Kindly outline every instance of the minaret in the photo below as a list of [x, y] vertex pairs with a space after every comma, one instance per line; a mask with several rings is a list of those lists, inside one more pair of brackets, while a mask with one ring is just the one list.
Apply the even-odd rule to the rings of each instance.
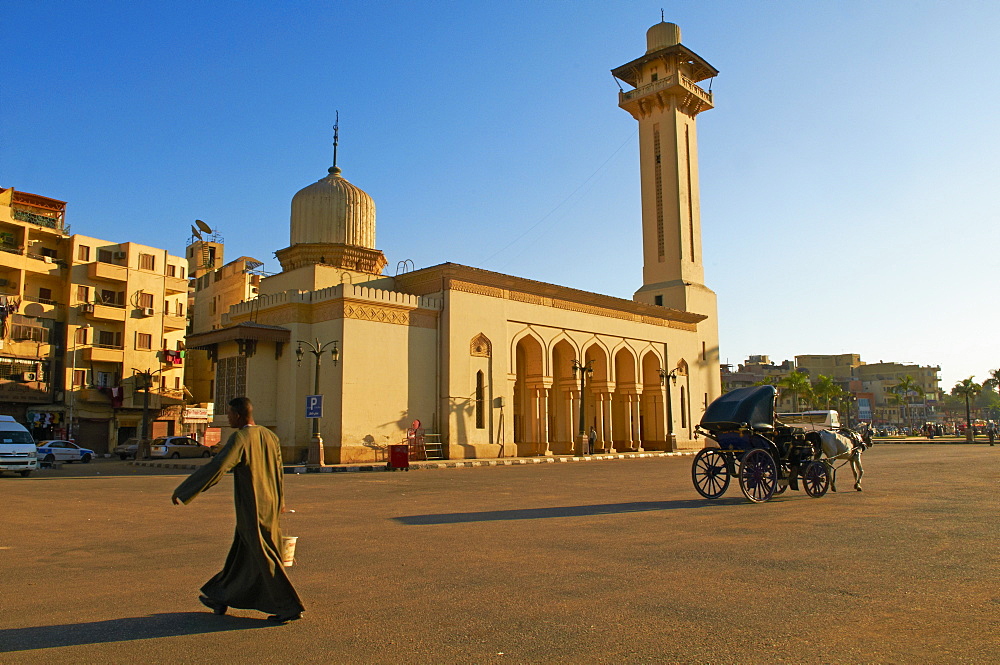
[[647, 53], [641, 57], [613, 70], [612, 75], [635, 88], [620, 92], [618, 104], [639, 122], [639, 133], [644, 267], [642, 288], [633, 295], [635, 301], [710, 315], [714, 320], [716, 313], [715, 294], [705, 286], [701, 242], [696, 125], [696, 114], [714, 107], [712, 94], [696, 84], [717, 75], [717, 70], [681, 43], [680, 27], [663, 21], [647, 30]]

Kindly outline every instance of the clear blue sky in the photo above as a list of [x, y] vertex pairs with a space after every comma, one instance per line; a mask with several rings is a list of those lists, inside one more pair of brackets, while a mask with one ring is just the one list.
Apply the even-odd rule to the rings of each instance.
[[[608, 71], [644, 53], [644, 31], [660, 18], [660, 5], [626, 0], [558, 2], [35, 2], [24, 0], [6, 7], [0, 115], [0, 185], [69, 201], [68, 220], [76, 233], [161, 246], [181, 255], [192, 219], [201, 218], [225, 235], [227, 257], [256, 256], [276, 270], [272, 252], [288, 244], [289, 201], [296, 191], [327, 174], [334, 110], [341, 111], [340, 164], [349, 180], [372, 195], [378, 208], [378, 244], [393, 266], [409, 257], [418, 268], [450, 261], [627, 298], [642, 284], [636, 122], [617, 105], [617, 87]], [[682, 26], [683, 42], [722, 71], [713, 84], [717, 108], [698, 117], [706, 283], [718, 293], [722, 360], [737, 363], [758, 352], [779, 360], [798, 354], [858, 352], [866, 359], [942, 365], [943, 387], [1000, 366], [994, 331], [1000, 323], [993, 286], [998, 272], [999, 87], [994, 78], [1000, 4], [990, 1], [776, 1], [764, 3], [695, 1], [666, 7], [666, 19]]]

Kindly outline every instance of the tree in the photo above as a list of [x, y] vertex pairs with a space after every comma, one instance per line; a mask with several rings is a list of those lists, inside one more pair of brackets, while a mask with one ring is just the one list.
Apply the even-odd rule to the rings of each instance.
[[902, 426], [902, 412], [905, 401], [902, 395], [896, 392], [892, 392], [887, 395], [887, 402], [891, 405], [900, 407], [900, 418], [899, 425]]
[[974, 382], [972, 375], [968, 378], [964, 379], [953, 387], [951, 393], [954, 395], [964, 397], [966, 412], [966, 438], [970, 441], [974, 440], [974, 431], [972, 425], [970, 402], [973, 399], [982, 391], [982, 386]]
[[983, 389], [1000, 389], [1000, 369], [994, 369], [989, 371], [989, 378], [982, 383]]
[[836, 401], [844, 392], [834, 381], [831, 377], [823, 375], [818, 375], [817, 380], [812, 385], [812, 392], [818, 400], [823, 400], [825, 404], [826, 409], [830, 409], [831, 402]]
[[779, 380], [777, 386], [788, 394], [792, 396], [795, 410], [800, 411], [799, 401], [800, 397], [807, 397], [811, 396], [812, 388], [807, 374], [798, 370], [797, 369]]
[[[923, 395], [924, 391], [921, 385], [914, 380], [911, 375], [906, 375], [895, 385], [891, 389], [895, 392], [903, 397], [905, 405], [906, 419], [911, 420], [910, 415], [910, 393], [915, 392], [920, 395]], [[911, 422], [908, 424], [914, 424]]]

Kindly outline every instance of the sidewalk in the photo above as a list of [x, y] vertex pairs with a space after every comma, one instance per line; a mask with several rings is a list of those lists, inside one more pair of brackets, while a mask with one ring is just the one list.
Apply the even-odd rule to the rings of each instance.
[[[692, 456], [699, 450], [685, 450], [676, 452], [664, 452], [656, 451], [585, 455], [587, 456], [553, 456], [515, 457], [492, 459], [436, 460], [410, 462], [410, 469], [417, 470], [509, 466], [552, 463], [586, 462], [628, 459]], [[371, 472], [390, 471], [385, 461], [359, 464], [337, 464], [320, 467], [301, 464], [285, 465], [285, 474], [357, 472]], [[195, 470], [208, 460], [198, 459], [186, 462], [145, 460], [128, 462], [132, 466], [186, 470]]]
[[885, 438], [875, 437], [873, 440], [874, 445], [887, 444], [976, 444], [989, 445], [988, 439], [983, 435], [978, 435], [973, 442], [969, 442], [962, 436], [943, 436], [930, 439], [926, 437], [889, 437]]
[[[674, 452], [634, 452], [577, 456], [551, 456], [515, 457], [492, 459], [436, 460], [410, 462], [410, 469], [417, 470], [529, 465], [535, 464], [583, 462], [661, 457], [694, 456], [700, 450], [685, 450]], [[371, 462], [369, 463], [337, 464], [320, 467], [303, 464], [285, 464], [285, 474], [359, 472], [371, 472], [390, 471], [386, 462]], [[913, 445], [926, 444], [969, 444], [963, 437], [945, 437], [925, 438], [919, 437], [874, 438], [874, 445], [909, 444]], [[159, 461], [149, 460], [128, 462], [132, 466], [185, 470], [195, 470], [208, 460], [198, 459], [185, 462], [177, 461]], [[985, 437], [980, 436], [972, 443], [982, 445], [989, 445]]]

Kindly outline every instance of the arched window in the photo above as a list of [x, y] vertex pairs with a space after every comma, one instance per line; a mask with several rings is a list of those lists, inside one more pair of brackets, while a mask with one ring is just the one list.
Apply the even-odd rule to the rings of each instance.
[[485, 408], [484, 397], [485, 393], [484, 380], [484, 373], [480, 370], [476, 376], [475, 399], [475, 411], [476, 429], [485, 429]]

